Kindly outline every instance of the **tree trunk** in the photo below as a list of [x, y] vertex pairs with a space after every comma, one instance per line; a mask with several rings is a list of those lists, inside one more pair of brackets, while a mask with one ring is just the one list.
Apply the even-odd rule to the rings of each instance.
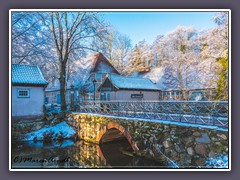
[[183, 79], [180, 71], [179, 70], [177, 77], [178, 75], [178, 84], [179, 88], [181, 93], [182, 91], [181, 96], [181, 100], [185, 100], [185, 95], [184, 94], [185, 90], [183, 86]]
[[65, 112], [67, 108], [66, 105], [66, 88], [65, 90], [66, 86], [66, 64], [62, 62], [61, 64], [60, 75], [59, 82], [60, 80], [60, 90], [61, 106], [61, 111], [64, 112]]

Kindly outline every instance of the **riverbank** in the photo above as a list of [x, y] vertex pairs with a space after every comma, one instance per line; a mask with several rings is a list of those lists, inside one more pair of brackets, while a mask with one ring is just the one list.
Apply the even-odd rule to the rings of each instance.
[[[69, 126], [66, 122], [61, 113], [58, 109], [49, 109], [45, 114], [43, 118], [37, 120], [34, 118], [28, 118], [27, 121], [24, 117], [17, 119], [19, 120], [12, 121], [11, 127], [12, 131], [11, 130], [12, 137], [11, 137], [13, 141], [32, 140], [39, 141], [46, 139], [46, 140], [51, 138], [56, 140], [57, 139], [61, 140], [62, 139], [69, 139], [76, 132], [73, 127]], [[75, 138], [77, 137], [72, 137]]]
[[36, 131], [25, 134], [24, 138], [21, 140], [26, 141], [40, 141], [55, 140], [59, 140], [75, 138], [76, 134], [76, 131], [64, 121], [62, 122], [60, 122], [60, 123], [53, 126], [46, 126]]

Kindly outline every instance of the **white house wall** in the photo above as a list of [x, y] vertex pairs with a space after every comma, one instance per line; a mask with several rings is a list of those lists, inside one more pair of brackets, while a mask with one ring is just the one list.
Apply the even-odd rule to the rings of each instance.
[[[28, 116], [43, 115], [44, 96], [44, 92], [43, 87], [27, 87], [17, 86], [13, 86], [12, 89], [12, 116]], [[26, 89], [30, 90], [30, 97], [18, 97], [18, 90], [20, 89]]]
[[123, 100], [129, 101], [136, 100], [138, 99], [131, 98], [131, 95], [134, 94], [140, 94], [140, 91], [142, 95], [143, 93], [143, 98], [140, 100], [151, 100], [155, 101], [159, 100], [159, 92], [155, 91], [141, 91], [125, 90], [118, 90], [120, 91], [113, 92], [112, 91], [110, 96], [112, 100], [121, 100], [125, 101]]

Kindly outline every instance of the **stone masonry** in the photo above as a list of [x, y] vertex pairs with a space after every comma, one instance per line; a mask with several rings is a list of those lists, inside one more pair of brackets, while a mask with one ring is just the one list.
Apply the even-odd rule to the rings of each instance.
[[86, 141], [98, 144], [101, 143], [101, 139], [105, 133], [114, 128], [120, 131], [126, 138], [137, 155], [142, 156], [162, 162], [166, 158], [171, 160], [181, 167], [190, 168], [188, 167], [196, 168], [200, 166], [204, 167], [207, 158], [214, 158], [221, 154], [228, 155], [228, 131], [224, 131], [213, 129], [185, 126], [155, 122], [125, 118], [107, 117], [98, 115], [80, 114], [68, 114], [68, 123], [76, 128], [78, 132], [78, 137]]

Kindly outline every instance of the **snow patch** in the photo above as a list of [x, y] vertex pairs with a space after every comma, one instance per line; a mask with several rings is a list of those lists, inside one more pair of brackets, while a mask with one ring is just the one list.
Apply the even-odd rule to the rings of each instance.
[[139, 72], [133, 72], [135, 73], [131, 74], [131, 77], [142, 78], [147, 78], [151, 80], [152, 82], [157, 83], [159, 82], [164, 73], [164, 68], [162, 67], [156, 67], [158, 68], [152, 68], [150, 71], [150, 72], [143, 73]]
[[228, 168], [228, 156], [226, 155], [221, 154], [221, 155], [215, 158], [208, 158], [206, 161], [206, 168]]
[[75, 130], [64, 121], [54, 126], [46, 127], [43, 128], [36, 131], [25, 134], [25, 138], [22, 140], [29, 141], [34, 140], [34, 137], [37, 137], [37, 140], [43, 140], [43, 137], [44, 133], [48, 133], [53, 132], [53, 137], [57, 135], [55, 134], [60, 134], [60, 132], [61, 132], [64, 138], [69, 138], [76, 133]]
[[144, 78], [138, 78], [121, 76], [122, 75], [111, 74], [109, 77], [113, 83], [114, 84], [118, 87], [120, 88], [133, 89], [153, 90], [159, 90], [159, 89], [150, 79]]

